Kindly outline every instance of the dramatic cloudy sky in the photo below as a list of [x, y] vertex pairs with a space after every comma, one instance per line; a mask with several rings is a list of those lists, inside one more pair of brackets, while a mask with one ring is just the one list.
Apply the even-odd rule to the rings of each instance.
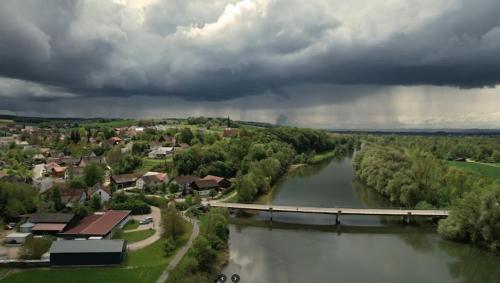
[[107, 0], [3, 0], [0, 12], [0, 113], [37, 116], [180, 117], [199, 115], [216, 116], [230, 116], [236, 119], [286, 123], [292, 125], [328, 128], [499, 128], [500, 121], [500, 1], [496, 0], [307, 0]]

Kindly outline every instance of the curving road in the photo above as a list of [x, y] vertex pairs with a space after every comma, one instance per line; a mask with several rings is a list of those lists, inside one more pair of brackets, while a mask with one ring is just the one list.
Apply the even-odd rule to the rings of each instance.
[[193, 225], [193, 229], [190, 237], [188, 241], [176, 254], [172, 259], [169, 264], [161, 275], [156, 282], [157, 283], [164, 283], [168, 278], [170, 272], [177, 266], [180, 261], [192, 246], [194, 240], [198, 237], [199, 233], [199, 226], [197, 221], [190, 218], [184, 215], [182, 216]]
[[153, 222], [152, 226], [146, 225], [143, 229], [142, 227], [137, 229], [126, 231], [131, 232], [141, 230], [152, 228], [155, 229], [155, 234], [141, 241], [136, 242], [128, 245], [128, 250], [133, 251], [141, 249], [152, 244], [161, 238], [162, 233], [163, 229], [161, 225], [161, 210], [157, 207], [151, 206], [151, 215], [141, 215], [140, 217], [144, 217], [149, 216], [153, 217]]

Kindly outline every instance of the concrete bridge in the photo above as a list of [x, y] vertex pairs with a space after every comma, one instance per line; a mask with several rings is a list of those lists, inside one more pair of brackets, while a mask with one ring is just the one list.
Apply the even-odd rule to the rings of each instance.
[[274, 205], [252, 204], [231, 203], [215, 202], [211, 202], [206, 205], [212, 207], [220, 207], [232, 209], [250, 210], [257, 211], [266, 211], [270, 213], [270, 218], [272, 222], [272, 213], [275, 212], [301, 213], [324, 214], [332, 214], [336, 215], [336, 223], [339, 223], [339, 217], [342, 215], [360, 215], [383, 216], [400, 216], [405, 218], [408, 223], [411, 217], [448, 217], [448, 210], [428, 210], [406, 209], [393, 209], [359, 208], [339, 208], [315, 207], [293, 206]]

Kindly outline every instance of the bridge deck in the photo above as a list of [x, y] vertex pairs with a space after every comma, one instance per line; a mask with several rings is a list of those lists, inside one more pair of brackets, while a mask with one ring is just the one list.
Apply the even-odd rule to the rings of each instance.
[[208, 204], [212, 207], [222, 207], [234, 209], [252, 210], [261, 211], [286, 212], [305, 213], [328, 214], [355, 215], [366, 215], [389, 216], [409, 216], [407, 215], [416, 216], [439, 217], [448, 217], [448, 210], [427, 210], [405, 209], [385, 209], [355, 208], [338, 208], [314, 207], [292, 206], [273, 205], [251, 204], [229, 203], [216, 202]]

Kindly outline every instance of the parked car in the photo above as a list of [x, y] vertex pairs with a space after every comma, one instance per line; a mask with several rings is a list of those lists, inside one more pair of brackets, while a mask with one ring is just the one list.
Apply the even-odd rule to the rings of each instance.
[[141, 220], [140, 220], [139, 224], [141, 225], [145, 225], [153, 222], [153, 218], [151, 217], [147, 217], [145, 218]]

